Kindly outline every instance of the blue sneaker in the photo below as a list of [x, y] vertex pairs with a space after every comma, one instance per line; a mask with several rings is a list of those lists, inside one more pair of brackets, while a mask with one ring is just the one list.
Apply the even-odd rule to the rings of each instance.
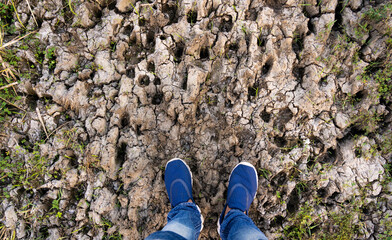
[[225, 212], [227, 206], [232, 209], [237, 209], [248, 214], [249, 209], [256, 195], [258, 187], [258, 177], [257, 172], [253, 165], [247, 162], [241, 162], [235, 166], [230, 175], [229, 180], [229, 187], [228, 185], [226, 204], [222, 212], [218, 221], [218, 232], [220, 235], [220, 226], [225, 216]]
[[187, 202], [190, 198], [194, 202], [192, 194], [192, 174], [188, 165], [181, 159], [176, 158], [167, 162], [165, 169], [165, 184], [166, 188], [172, 208], [176, 207], [180, 203]]

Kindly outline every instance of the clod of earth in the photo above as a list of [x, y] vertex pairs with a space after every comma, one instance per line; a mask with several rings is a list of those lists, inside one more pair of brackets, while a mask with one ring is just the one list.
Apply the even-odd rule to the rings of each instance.
[[341, 1], [291, 0], [217, 1], [213, 0], [145, 1], [47, 1], [28, 0], [0, 3], [1, 46], [0, 51], [0, 187], [0, 236], [17, 239], [60, 238], [85, 239], [95, 238], [116, 239], [142, 239], [165, 225], [170, 206], [165, 190], [163, 176], [166, 161], [178, 156], [188, 163], [194, 175], [194, 197], [205, 218], [201, 239], [218, 239], [216, 224], [224, 205], [227, 178], [232, 168], [240, 161], [248, 161], [257, 168], [259, 176], [259, 191], [250, 211], [250, 216], [269, 239], [388, 239], [392, 234], [392, 55], [392, 4], [387, 1]]

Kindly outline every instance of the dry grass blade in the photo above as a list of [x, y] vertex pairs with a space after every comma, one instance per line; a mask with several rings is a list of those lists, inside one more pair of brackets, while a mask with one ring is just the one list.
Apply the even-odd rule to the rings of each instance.
[[1, 97], [0, 96], [0, 100], [1, 100], [12, 106], [13, 106], [25, 112], [27, 111], [25, 110], [24, 109], [20, 107], [5, 99]]
[[[0, 54], [0, 62], [2, 63], [1, 67], [2, 65], [3, 70], [0, 71], [1, 75], [2, 75], [6, 78], [4, 78], [7, 82], [11, 84], [9, 80], [7, 79], [11, 79], [11, 76], [15, 81], [17, 80], [11, 69], [7, 67]], [[17, 93], [15, 88], [12, 84], [12, 88], [15, 93], [16, 95]], [[6, 87], [4, 85], [2, 89]]]
[[7, 85], [0, 87], [0, 90], [2, 90], [13, 86], [18, 84], [18, 82], [14, 82], [12, 83], [11, 83]]
[[[2, 70], [1, 69], [0, 74], [4, 76], [4, 78], [7, 82], [11, 84], [9, 80], [10, 79], [12, 78], [13, 79], [16, 81], [17, 80], [15, 76], [12, 71], [3, 60], [1, 56], [1, 50], [0, 52], [0, 59]], [[2, 39], [1, 28], [0, 26], [0, 43], [2, 43]], [[11, 85], [14, 91], [16, 95], [16, 90], [13, 85]], [[6, 86], [4, 86], [0, 89], [2, 89], [6, 88]], [[8, 88], [8, 85], [7, 86]]]
[[17, 9], [16, 8], [13, 0], [11, 0], [12, 5], [14, 9], [14, 11], [16, 15], [19, 22], [23, 27], [23, 28], [27, 29], [26, 28], [20, 19], [18, 12], [17, 14]]
[[47, 137], [48, 139], [48, 133], [46, 129], [46, 126], [45, 125], [42, 117], [38, 107], [36, 107], [36, 111], [40, 122], [42, 126]]
[[2, 226], [0, 229], [0, 239], [5, 239], [6, 230], [5, 226]]
[[0, 54], [0, 61], [2, 64], [2, 68], [4, 69], [0, 71], [1, 74], [6, 77], [7, 82], [10, 82], [7, 80], [11, 78], [16, 80], [15, 76], [11, 70], [7, 67]]
[[[13, 79], [18, 80], [15, 77], [15, 76], [11, 70], [7, 67], [6, 66], [4, 63], [5, 62], [2, 62], [3, 71], [2, 69], [0, 72], [1, 74], [6, 77], [7, 82], [10, 83], [8, 79], [9, 79], [12, 77]], [[0, 61], [3, 61], [3, 59], [2, 59], [0, 55]], [[10, 76], [11, 74], [11, 77]]]
[[6, 65], [1, 56], [0, 55], [0, 60], [2, 63], [1, 67], [2, 65], [3, 70], [0, 71], [0, 73], [4, 76], [8, 83], [11, 83], [7, 80], [10, 79], [11, 77], [16, 80], [15, 76], [12, 72]]
[[[31, 34], [36, 33], [36, 31], [31, 32], [21, 37], [18, 37], [10, 41], [3, 45], [3, 41], [4, 33], [1, 27], [0, 28], [0, 53], [1, 55], [1, 50], [5, 49], [5, 48], [10, 46], [16, 43]], [[0, 59], [1, 65], [3, 69], [0, 72], [5, 78], [5, 80], [9, 83], [11, 82], [7, 79], [11, 79], [17, 80], [11, 69], [7, 66], [5, 62], [0, 55]], [[16, 89], [12, 86], [13, 89], [16, 94]]]
[[64, 126], [69, 123], [71, 123], [71, 121], [67, 121], [69, 122], [66, 122], [58, 127], [49, 134], [45, 140], [46, 142], [48, 140], [50, 136]]
[[28, 7], [31, 13], [34, 20], [34, 23], [35, 21], [37, 28], [39, 26], [37, 22], [34, 14], [30, 5], [29, 0], [26, 0]]
[[21, 37], [16, 38], [8, 42], [1, 46], [0, 45], [0, 50], [1, 50], [16, 43], [26, 37], [30, 35], [31, 34], [35, 33], [38, 31], [34, 31], [32, 32], [31, 32]]
[[4, 33], [2, 26], [1, 28], [0, 26], [0, 46], [2, 46], [3, 45]]

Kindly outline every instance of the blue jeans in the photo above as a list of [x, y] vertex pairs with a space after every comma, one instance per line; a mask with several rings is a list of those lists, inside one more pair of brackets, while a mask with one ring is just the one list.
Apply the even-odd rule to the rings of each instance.
[[[168, 221], [167, 225], [160, 231], [153, 233], [144, 240], [197, 240], [202, 228], [202, 217], [199, 209], [195, 203], [181, 203], [171, 210], [167, 217]], [[238, 209], [231, 209], [225, 217], [221, 225], [220, 231], [220, 235], [223, 240], [229, 239], [254, 240], [267, 240], [266, 236], [258, 229], [250, 218]]]

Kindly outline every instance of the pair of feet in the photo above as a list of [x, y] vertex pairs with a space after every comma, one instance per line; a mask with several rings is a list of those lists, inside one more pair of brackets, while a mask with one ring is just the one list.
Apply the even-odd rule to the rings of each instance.
[[[229, 209], [237, 209], [247, 214], [249, 210], [250, 206], [256, 195], [258, 184], [258, 178], [256, 170], [253, 165], [247, 162], [241, 162], [235, 166], [230, 175], [229, 180], [229, 184], [227, 192], [226, 204], [221, 214], [218, 224], [218, 229]], [[176, 158], [167, 162], [165, 170], [165, 184], [166, 188], [172, 208], [181, 203], [194, 201], [192, 193], [192, 174], [188, 165], [181, 159]]]

